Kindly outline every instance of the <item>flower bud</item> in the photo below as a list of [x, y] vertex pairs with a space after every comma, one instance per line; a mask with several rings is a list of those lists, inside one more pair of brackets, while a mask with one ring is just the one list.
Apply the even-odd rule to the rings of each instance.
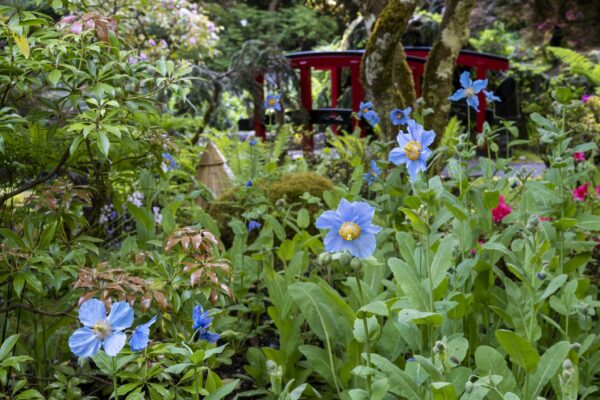
[[272, 360], [267, 360], [266, 365], [268, 371], [270, 372], [274, 372], [277, 368], [277, 363]]
[[573, 366], [572, 362], [569, 358], [565, 359], [562, 365], [563, 369], [566, 370], [571, 370]]
[[547, 276], [545, 272], [544, 271], [540, 271], [539, 273], [538, 271], [536, 275], [539, 280], [544, 280], [546, 277]]
[[528, 221], [527, 226], [527, 227], [529, 230], [533, 230], [537, 228], [539, 224], [539, 219], [535, 216], [531, 216]]
[[319, 255], [319, 261], [320, 265], [325, 266], [329, 265], [331, 262], [332, 261], [332, 257], [330, 253], [324, 252]]
[[437, 353], [441, 353], [445, 352], [446, 348], [445, 344], [444, 343], [440, 341], [436, 341], [434, 348], [434, 352]]
[[351, 268], [352, 268], [356, 270], [361, 269], [363, 265], [361, 258], [353, 257], [350, 263]]
[[573, 343], [571, 347], [575, 352], [578, 352], [580, 350], [581, 346], [581, 344], [577, 342], [575, 343]]
[[352, 259], [352, 256], [347, 252], [342, 252], [339, 257], [339, 261], [342, 266], [348, 266], [350, 263]]
[[456, 144], [456, 150], [459, 152], [463, 151], [464, 147], [463, 143], [460, 142]]
[[450, 356], [449, 358], [452, 363], [453, 361], [453, 363], [458, 365], [459, 363], [460, 365], [460, 362], [457, 357], [453, 356]]
[[470, 394], [474, 387], [474, 384], [472, 382], [468, 381], [467, 381], [465, 385], [465, 392]]

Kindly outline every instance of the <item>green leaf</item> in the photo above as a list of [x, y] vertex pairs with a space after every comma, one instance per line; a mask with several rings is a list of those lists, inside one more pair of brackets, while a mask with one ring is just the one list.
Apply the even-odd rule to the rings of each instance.
[[[326, 382], [333, 387], [336, 385], [335, 378], [332, 374], [328, 352], [324, 349], [310, 345], [301, 345], [298, 349], [306, 358], [310, 367], [325, 379]], [[336, 364], [334, 359], [334, 369]]]
[[108, 156], [108, 154], [110, 147], [110, 142], [105, 132], [101, 131], [98, 132], [98, 137], [97, 144], [100, 151], [104, 156]]
[[425, 324], [434, 326], [440, 326], [443, 321], [442, 315], [436, 313], [430, 312], [424, 312], [416, 310], [408, 309], [404, 309], [399, 312], [398, 321], [401, 322], [411, 322], [415, 324]]
[[547, 350], [542, 357], [536, 371], [530, 377], [526, 387], [525, 398], [534, 398], [539, 394], [540, 394], [545, 385], [556, 375], [563, 362], [567, 357], [571, 347], [570, 343], [566, 341], [562, 341], [555, 344]]
[[427, 397], [419, 388], [411, 376], [388, 360], [388, 359], [377, 354], [371, 354], [371, 363], [378, 368], [388, 380], [389, 384], [389, 391], [408, 400], [422, 400]]
[[306, 208], [302, 208], [298, 213], [297, 218], [297, 226], [303, 229], [307, 228], [310, 224], [310, 216], [308, 211]]
[[498, 341], [502, 347], [508, 354], [510, 357], [511, 361], [526, 369], [527, 371], [532, 372], [535, 370], [540, 361], [540, 357], [538, 353], [528, 340], [511, 331], [505, 330], [497, 330], [495, 334]]
[[577, 220], [572, 218], [562, 218], [558, 220], [552, 223], [552, 224], [556, 229], [561, 230], [563, 231], [568, 229], [577, 225]]
[[495, 208], [498, 204], [499, 200], [499, 191], [497, 190], [484, 190], [483, 195], [483, 199], [484, 207], [487, 209], [491, 209]]
[[382, 316], [388, 316], [389, 314], [388, 308], [385, 302], [381, 301], [375, 301], [360, 308], [358, 311], [359, 312], [374, 314]]
[[400, 210], [404, 213], [411, 223], [411, 225], [417, 232], [424, 233], [428, 233], [428, 231], [427, 227], [423, 221], [420, 218], [413, 210], [406, 208], [400, 208]]
[[510, 370], [504, 357], [498, 350], [488, 346], [479, 346], [475, 352], [475, 363], [481, 376], [492, 375], [499, 375], [503, 378], [499, 385], [500, 389], [503, 391], [516, 390], [517, 386], [515, 378]]
[[577, 227], [583, 230], [592, 231], [600, 231], [600, 215], [584, 214], [577, 216]]
[[14, 334], [10, 336], [1, 344], [0, 349], [0, 361], [4, 360], [8, 355], [17, 342], [20, 336], [19, 334]]
[[419, 279], [415, 270], [405, 262], [397, 258], [389, 258], [388, 264], [394, 275], [397, 282], [413, 307], [420, 310], [429, 310], [430, 306], [430, 299], [428, 294]]
[[451, 383], [447, 382], [434, 382], [431, 384], [433, 395], [433, 400], [456, 400], [457, 396], [454, 387]]
[[58, 83], [62, 75], [61, 71], [56, 69], [55, 69], [48, 75], [48, 79], [50, 83], [54, 86]]
[[449, 269], [453, 264], [454, 240], [451, 236], [448, 236], [442, 240], [435, 255], [431, 264], [431, 275], [433, 282], [433, 286], [432, 290], [439, 286], [446, 276]]
[[224, 398], [234, 390], [237, 386], [239, 382], [239, 380], [237, 379], [225, 384], [214, 391], [204, 398], [204, 400], [219, 400]]
[[[368, 338], [369, 342], [375, 340], [379, 335], [381, 329], [376, 316], [372, 316], [367, 318], [367, 322]], [[354, 338], [360, 343], [366, 343], [367, 335], [365, 331], [364, 320], [365, 319], [357, 318], [354, 323], [354, 327], [353, 332]]]
[[30, 49], [27, 37], [25, 36], [19, 35], [13, 32], [13, 37], [17, 46], [26, 59], [28, 59], [30, 54]]

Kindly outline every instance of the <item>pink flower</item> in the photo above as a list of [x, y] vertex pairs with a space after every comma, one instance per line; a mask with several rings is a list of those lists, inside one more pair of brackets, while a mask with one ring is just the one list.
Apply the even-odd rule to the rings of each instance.
[[574, 159], [577, 161], [584, 161], [586, 160], [584, 152], [575, 152], [573, 155]]
[[78, 21], [72, 24], [70, 29], [71, 33], [78, 35], [81, 34], [82, 30], [83, 30], [83, 26], [81, 22], [82, 21]]
[[541, 222], [545, 222], [550, 221], [553, 219], [550, 217], [544, 217], [538, 216], [538, 220]]
[[[476, 247], [478, 248], [482, 246], [481, 245], [485, 244], [485, 241], [481, 239], [478, 239], [478, 245]], [[470, 255], [475, 255], [477, 250], [476, 249], [477, 248], [474, 248], [470, 249]]]
[[156, 46], [157, 43], [156, 42], [154, 39], [149, 39], [148, 41], [148, 45], [152, 47]]
[[574, 189], [573, 188], [572, 195], [573, 199], [576, 201], [584, 202], [587, 194], [590, 183], [586, 181], [586, 183]]
[[191, 45], [195, 45], [196, 43], [196, 38], [192, 36], [192, 38], [191, 36], [188, 40]]
[[597, 197], [600, 197], [600, 186], [596, 186], [595, 189]]
[[587, 103], [591, 96], [586, 94], [581, 96], [581, 100], [584, 104]]
[[496, 223], [500, 223], [504, 218], [512, 212], [512, 208], [508, 205], [505, 202], [504, 196], [500, 195], [498, 204], [495, 208], [491, 210], [492, 214], [493, 221]]

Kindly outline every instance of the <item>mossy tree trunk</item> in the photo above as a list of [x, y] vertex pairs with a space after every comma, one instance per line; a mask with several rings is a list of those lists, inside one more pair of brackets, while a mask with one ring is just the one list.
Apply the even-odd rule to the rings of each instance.
[[438, 37], [430, 53], [426, 64], [422, 90], [425, 106], [435, 111], [425, 117], [425, 127], [436, 132], [436, 142], [440, 142], [443, 131], [447, 122], [451, 104], [449, 97], [452, 93], [452, 80], [457, 57], [464, 43], [469, 35], [470, 15], [476, 0], [447, 0], [443, 17]]
[[401, 41], [409, 20], [417, 6], [418, 0], [392, 0], [387, 2], [375, 21], [362, 61], [361, 74], [366, 98], [372, 100], [381, 120], [380, 124], [383, 138], [389, 139], [395, 136], [389, 118], [390, 111], [394, 108], [412, 106], [415, 98], [412, 76]]

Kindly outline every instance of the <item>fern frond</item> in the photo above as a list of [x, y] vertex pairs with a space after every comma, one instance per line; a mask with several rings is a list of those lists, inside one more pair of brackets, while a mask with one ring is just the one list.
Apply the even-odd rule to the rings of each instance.
[[600, 86], [600, 64], [595, 64], [583, 55], [575, 51], [569, 49], [557, 47], [548, 47], [548, 50], [563, 62], [569, 66], [571, 72], [575, 74], [585, 76], [594, 86]]

